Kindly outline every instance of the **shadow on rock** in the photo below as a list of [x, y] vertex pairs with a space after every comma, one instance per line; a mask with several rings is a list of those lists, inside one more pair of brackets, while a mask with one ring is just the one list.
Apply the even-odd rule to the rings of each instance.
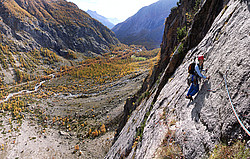
[[248, 6], [248, 10], [250, 11], [250, 5], [248, 4], [250, 4], [249, 0], [243, 0], [245, 4], [246, 2]]
[[202, 107], [203, 107], [205, 98], [208, 98], [210, 93], [209, 91], [206, 91], [211, 88], [211, 84], [206, 81], [205, 81], [203, 85], [202, 85], [200, 90], [194, 99], [194, 100], [195, 101], [191, 102], [195, 104], [194, 108], [193, 108], [191, 113], [192, 119], [193, 120], [197, 122], [198, 122], [200, 118], [200, 114]]

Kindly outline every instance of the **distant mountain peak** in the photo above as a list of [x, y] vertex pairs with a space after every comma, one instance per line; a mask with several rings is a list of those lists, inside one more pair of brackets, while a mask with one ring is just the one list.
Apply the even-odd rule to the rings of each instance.
[[87, 13], [96, 13], [97, 15], [97, 12], [96, 11], [88, 10], [87, 9]]
[[165, 18], [167, 18], [169, 14], [172, 7], [176, 6], [176, 2], [179, 0], [161, 0], [159, 1], [154, 3], [148, 6], [146, 6], [142, 8], [134, 15], [130, 17], [123, 22], [118, 24], [113, 28], [112, 29], [116, 35], [117, 38], [122, 42], [130, 45], [132, 44], [143, 45], [150, 49], [160, 47], [160, 43], [162, 42], [162, 38], [164, 29], [164, 24]]
[[109, 21], [109, 19], [97, 13], [96, 11], [88, 10], [87, 13], [93, 18], [99, 21], [104, 25], [111, 29], [114, 27], [114, 24]]

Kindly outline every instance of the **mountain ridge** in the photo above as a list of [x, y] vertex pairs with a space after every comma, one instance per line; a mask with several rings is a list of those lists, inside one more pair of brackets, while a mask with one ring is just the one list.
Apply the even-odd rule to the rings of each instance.
[[109, 51], [109, 44], [118, 44], [119, 42], [113, 33], [99, 22], [93, 19], [85, 12], [81, 10], [73, 3], [62, 0], [53, 1], [55, 0], [42, 1], [38, 0], [33, 1], [23, 0], [11, 0], [5, 1], [1, 0], [1, 12], [2, 26], [1, 33], [4, 38], [2, 39], [11, 39], [19, 50], [31, 50], [35, 48], [39, 48], [40, 46], [53, 49], [60, 54], [62, 50], [69, 49], [74, 51], [81, 52], [88, 56], [88, 51], [99, 54]]
[[96, 19], [102, 23], [102, 24], [106, 26], [110, 29], [111, 29], [115, 26], [111, 21], [110, 23], [109, 19], [99, 14], [95, 11], [88, 10], [87, 13], [92, 17]]
[[135, 44], [147, 46], [149, 48], [155, 48], [159, 47], [162, 40], [163, 31], [165, 18], [169, 15], [170, 11], [171, 8], [175, 6], [177, 1], [172, 1], [170, 2], [166, 0], [162, 0], [149, 5], [142, 8], [134, 15], [130, 17], [123, 22], [118, 24], [113, 28], [112, 29], [120, 41], [126, 44]]

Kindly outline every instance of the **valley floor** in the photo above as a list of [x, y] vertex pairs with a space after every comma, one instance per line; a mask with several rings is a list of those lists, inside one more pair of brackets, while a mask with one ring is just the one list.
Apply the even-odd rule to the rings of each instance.
[[[130, 96], [134, 95], [141, 85], [148, 72], [149, 71], [142, 70], [134, 74], [130, 74], [105, 86], [103, 90], [90, 95], [84, 94], [73, 95], [69, 93], [60, 93], [52, 95], [50, 98], [42, 98], [38, 99], [31, 94], [28, 94], [29, 98], [34, 98], [32, 103], [27, 104], [23, 109], [27, 109], [28, 111], [21, 114], [24, 118], [21, 120], [16, 120], [12, 115], [13, 112], [1, 110], [0, 115], [0, 147], [1, 149], [0, 158], [103, 158], [111, 146], [115, 133], [123, 108], [125, 100]], [[60, 83], [60, 79], [55, 78], [44, 83], [47, 85], [55, 83]], [[39, 94], [43, 94], [43, 86], [35, 93]], [[105, 131], [100, 130], [102, 125], [105, 125]], [[93, 132], [99, 132], [97, 135]]]

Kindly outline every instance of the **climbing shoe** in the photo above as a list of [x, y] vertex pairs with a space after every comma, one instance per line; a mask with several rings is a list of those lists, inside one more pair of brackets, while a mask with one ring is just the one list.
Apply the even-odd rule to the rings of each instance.
[[192, 96], [186, 96], [186, 99], [190, 99], [192, 102], [193, 100]]

